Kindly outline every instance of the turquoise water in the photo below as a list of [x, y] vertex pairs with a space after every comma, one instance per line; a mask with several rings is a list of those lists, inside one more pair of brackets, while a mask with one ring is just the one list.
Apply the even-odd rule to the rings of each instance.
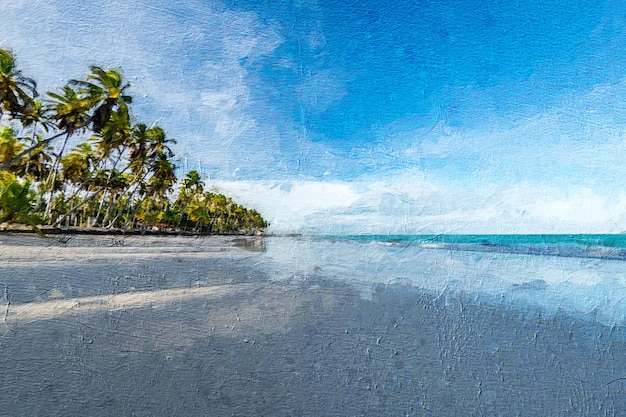
[[596, 246], [626, 248], [626, 234], [508, 234], [504, 235], [492, 234], [481, 235], [449, 234], [439, 234], [437, 235], [356, 235], [332, 236], [332, 238], [336, 238], [359, 241], [385, 241], [390, 242], [394, 241], [407, 242], [430, 243], [471, 244], [516, 245], [566, 244], [571, 245]]
[[626, 260], [626, 234], [548, 234], [468, 235], [440, 234], [438, 235], [360, 235], [324, 236], [323, 239], [352, 241], [361, 243], [382, 242], [401, 245], [417, 244], [426, 247], [443, 249], [528, 254], [607, 259]]

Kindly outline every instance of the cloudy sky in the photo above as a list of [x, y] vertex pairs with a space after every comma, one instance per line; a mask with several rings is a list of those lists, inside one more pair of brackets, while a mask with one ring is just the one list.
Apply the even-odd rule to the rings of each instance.
[[37, 80], [41, 91], [57, 90], [69, 79], [86, 75], [88, 66], [120, 67], [132, 85], [135, 117], [141, 122], [161, 124], [178, 143], [179, 166], [201, 170], [208, 182], [259, 211], [272, 223], [273, 232], [360, 233], [581, 233], [626, 231], [626, 0], [521, 1], [373, 0], [214, 1], [208, 0], [0, 0], [0, 47], [14, 49], [21, 71]]

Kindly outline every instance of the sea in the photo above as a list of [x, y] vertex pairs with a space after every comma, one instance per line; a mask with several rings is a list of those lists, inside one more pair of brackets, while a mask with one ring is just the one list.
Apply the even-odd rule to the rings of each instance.
[[612, 326], [626, 324], [626, 234], [553, 234], [549, 235], [367, 235], [267, 237], [263, 239], [264, 256], [261, 262], [273, 280], [287, 283], [328, 279], [339, 281], [357, 287], [364, 298], [372, 298], [376, 293], [392, 288], [418, 288], [431, 293], [444, 303], [467, 302], [506, 305], [519, 310], [548, 315], [567, 315]]

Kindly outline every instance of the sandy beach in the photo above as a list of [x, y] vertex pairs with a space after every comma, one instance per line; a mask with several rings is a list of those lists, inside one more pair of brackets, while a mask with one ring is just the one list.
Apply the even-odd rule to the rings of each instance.
[[367, 298], [354, 286], [319, 274], [291, 280], [273, 280], [265, 259], [263, 238], [210, 237], [82, 236], [41, 238], [0, 234], [0, 370], [0, 416], [64, 415], [119, 416], [385, 416], [613, 416], [626, 414], [626, 348], [624, 328], [575, 319], [566, 315], [545, 316], [539, 311], [492, 305], [470, 297], [442, 298], [437, 293], [399, 284], [376, 286]]

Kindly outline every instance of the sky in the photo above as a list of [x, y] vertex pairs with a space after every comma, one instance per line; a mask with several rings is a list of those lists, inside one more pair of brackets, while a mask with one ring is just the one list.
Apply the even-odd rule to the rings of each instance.
[[0, 5], [0, 46], [15, 51], [21, 72], [37, 80], [40, 91], [57, 91], [70, 79], [86, 76], [89, 64], [122, 69], [131, 86], [137, 122], [160, 124], [178, 143], [175, 149], [181, 169], [200, 169], [207, 183], [262, 213], [275, 233], [610, 233], [626, 231], [626, 0], [513, 1], [445, 0], [345, 1], [331, 0], [253, 1], [161, 0], [1, 0]]

